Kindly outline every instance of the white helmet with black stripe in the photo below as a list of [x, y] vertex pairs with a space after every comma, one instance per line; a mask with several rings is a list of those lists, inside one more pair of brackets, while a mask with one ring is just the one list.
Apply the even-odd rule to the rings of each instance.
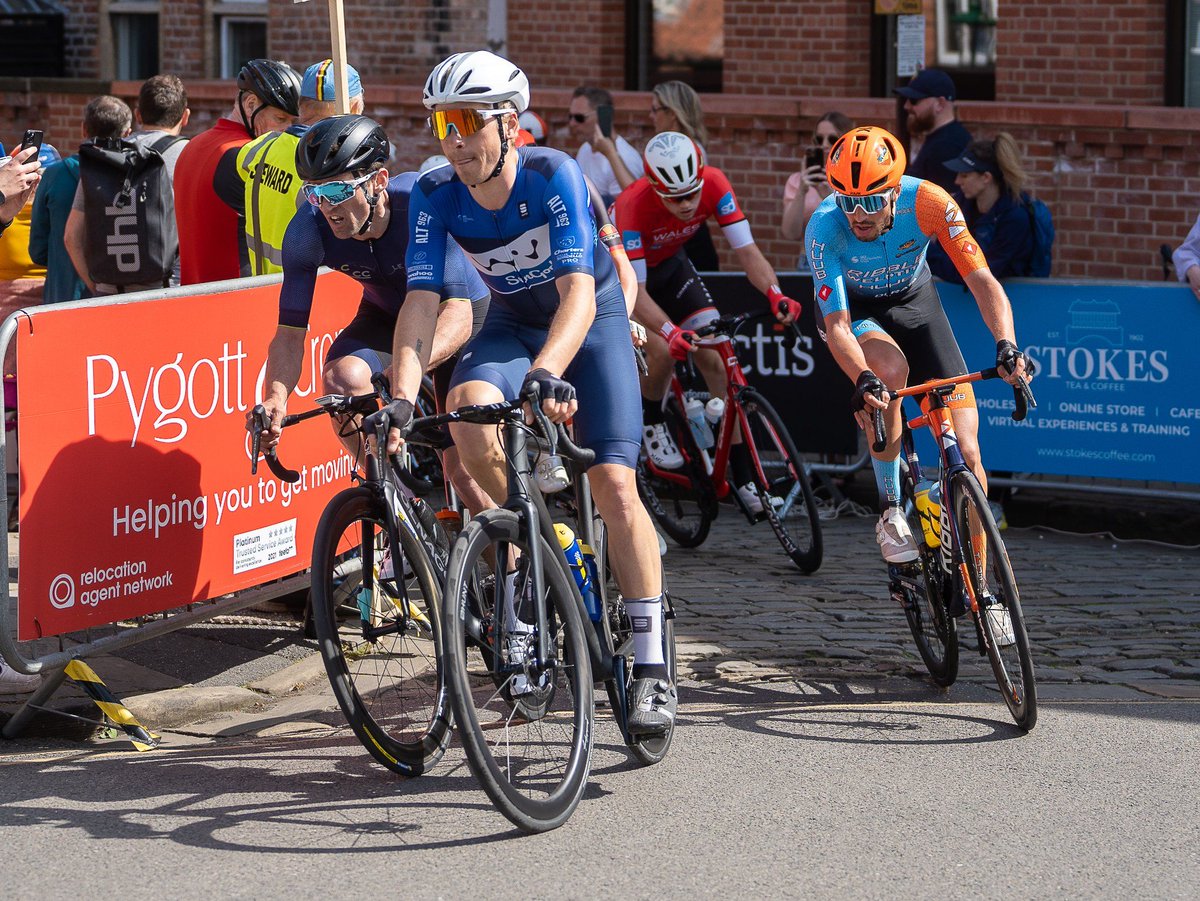
[[519, 114], [529, 107], [530, 92], [528, 80], [522, 70], [509, 61], [489, 51], [479, 50], [454, 54], [435, 66], [426, 81], [423, 93], [424, 106], [430, 109], [442, 105], [468, 102], [477, 103], [482, 107], [491, 107], [507, 101], [512, 103]]

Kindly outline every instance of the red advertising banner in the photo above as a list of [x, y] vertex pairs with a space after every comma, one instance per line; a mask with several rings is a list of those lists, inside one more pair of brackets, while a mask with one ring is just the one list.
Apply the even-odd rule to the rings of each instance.
[[[322, 416], [287, 430], [279, 451], [284, 464], [303, 473], [296, 485], [282, 484], [263, 466], [251, 477], [246, 413], [261, 398], [268, 346], [276, 330], [279, 284], [225, 292], [65, 310], [41, 308], [19, 324], [17, 341], [20, 489], [19, 640], [27, 640], [121, 620], [223, 595], [308, 568], [315, 527], [326, 500], [348, 483], [353, 463]], [[329, 345], [354, 314], [362, 290], [345, 275], [330, 273], [319, 277], [303, 370], [288, 411], [307, 410], [322, 391], [320, 373]]]

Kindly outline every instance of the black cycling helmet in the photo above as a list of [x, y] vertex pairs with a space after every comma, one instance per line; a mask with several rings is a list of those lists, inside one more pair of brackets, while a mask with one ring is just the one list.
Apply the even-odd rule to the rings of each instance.
[[[236, 82], [240, 92], [252, 93], [264, 104], [284, 111], [294, 117], [299, 116], [299, 104], [302, 82], [300, 75], [286, 63], [264, 59], [255, 59], [247, 62], [239, 71]], [[248, 122], [242, 110], [243, 124], [253, 137], [253, 120], [258, 113], [257, 109]], [[241, 107], [239, 94], [239, 112]]]
[[342, 115], [323, 119], [310, 127], [296, 147], [296, 171], [303, 180], [312, 181], [333, 178], [343, 174], [367, 169], [377, 163], [386, 163], [390, 156], [390, 143], [384, 130], [374, 119], [361, 115]]

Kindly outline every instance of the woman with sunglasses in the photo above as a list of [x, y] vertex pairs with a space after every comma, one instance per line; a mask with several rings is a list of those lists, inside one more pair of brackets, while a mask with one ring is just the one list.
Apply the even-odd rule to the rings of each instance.
[[[643, 445], [658, 467], [675, 468], [684, 462], [665, 425], [661, 403], [669, 383], [674, 363], [697, 348], [694, 330], [720, 317], [712, 299], [682, 247], [714, 216], [751, 283], [767, 297], [772, 312], [783, 322], [790, 322], [799, 314], [800, 304], [781, 293], [773, 268], [759, 250], [730, 183], [721, 169], [705, 165], [698, 144], [679, 132], [665, 132], [652, 137], [644, 153], [644, 176], [619, 196], [614, 207], [614, 222], [624, 241], [639, 284], [635, 316], [653, 337], [645, 345], [650, 372], [643, 382]], [[738, 443], [730, 460], [736, 488], [753, 511], [761, 510], [761, 501], [753, 485], [752, 462]], [[727, 387], [724, 367], [715, 350], [700, 349], [694, 360], [714, 396], [723, 396]]]
[[[791, 175], [786, 182], [783, 197], [782, 233], [789, 240], [802, 241], [808, 222], [820, 204], [831, 192], [825, 176], [825, 161], [830, 150], [839, 137], [854, 129], [854, 121], [836, 110], [823, 115], [815, 125], [811, 144], [805, 151], [805, 168]], [[807, 257], [802, 248], [797, 265], [798, 271], [809, 272]]]
[[[279, 327], [268, 352], [263, 405], [271, 416], [271, 429], [263, 435], [264, 451], [278, 444], [287, 401], [298, 380], [306, 349], [307, 329], [319, 267], [326, 266], [341, 271], [362, 284], [361, 303], [352, 321], [339, 333], [327, 352], [322, 374], [325, 392], [352, 395], [370, 394], [374, 373], [390, 373], [395, 324], [406, 293], [405, 254], [409, 243], [408, 205], [418, 174], [410, 171], [391, 177], [385, 167], [391, 148], [382, 126], [364, 115], [343, 115], [323, 119], [308, 130], [296, 148], [296, 171], [303, 182], [300, 195], [308, 202], [297, 211], [285, 233], [282, 252], [284, 279], [280, 294]], [[447, 277], [442, 288], [430, 364], [438, 405], [443, 406], [457, 352], [484, 319], [490, 294], [457, 245], [448, 241], [444, 254]], [[460, 466], [455, 448], [444, 453], [443, 465], [468, 509], [482, 509], [482, 494]], [[359, 454], [356, 432], [343, 440], [352, 456]]]
[[[871, 430], [873, 409], [886, 410], [888, 444], [882, 452], [871, 452], [883, 512], [875, 531], [884, 559], [890, 563], [915, 562], [919, 553], [900, 505], [899, 451], [902, 433], [901, 401], [882, 401], [883, 387], [894, 390], [931, 379], [965, 374], [967, 369], [937, 293], [926, 260], [927, 247], [935, 238], [960, 272], [997, 344], [996, 364], [1010, 384], [1027, 375], [1025, 356], [1017, 350], [1011, 306], [1005, 292], [992, 273], [956, 202], [938, 184], [904, 175], [907, 155], [899, 141], [882, 127], [859, 127], [836, 141], [827, 160], [826, 175], [832, 191], [809, 221], [805, 239], [819, 310], [820, 333], [840, 367], [856, 383], [851, 406], [861, 428]], [[970, 384], [966, 384], [950, 400], [962, 455], [986, 489], [977, 438], [978, 414]]]

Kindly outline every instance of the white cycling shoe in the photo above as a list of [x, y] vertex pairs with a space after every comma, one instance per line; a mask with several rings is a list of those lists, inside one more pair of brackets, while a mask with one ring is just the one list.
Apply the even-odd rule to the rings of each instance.
[[889, 563], [909, 563], [918, 560], [919, 553], [910, 528], [902, 510], [898, 507], [889, 507], [881, 516], [876, 526], [876, 536], [883, 558]]
[[683, 465], [683, 458], [668, 430], [664, 422], [652, 425], [646, 425], [643, 429], [643, 447], [654, 465], [662, 469], [676, 469]]

